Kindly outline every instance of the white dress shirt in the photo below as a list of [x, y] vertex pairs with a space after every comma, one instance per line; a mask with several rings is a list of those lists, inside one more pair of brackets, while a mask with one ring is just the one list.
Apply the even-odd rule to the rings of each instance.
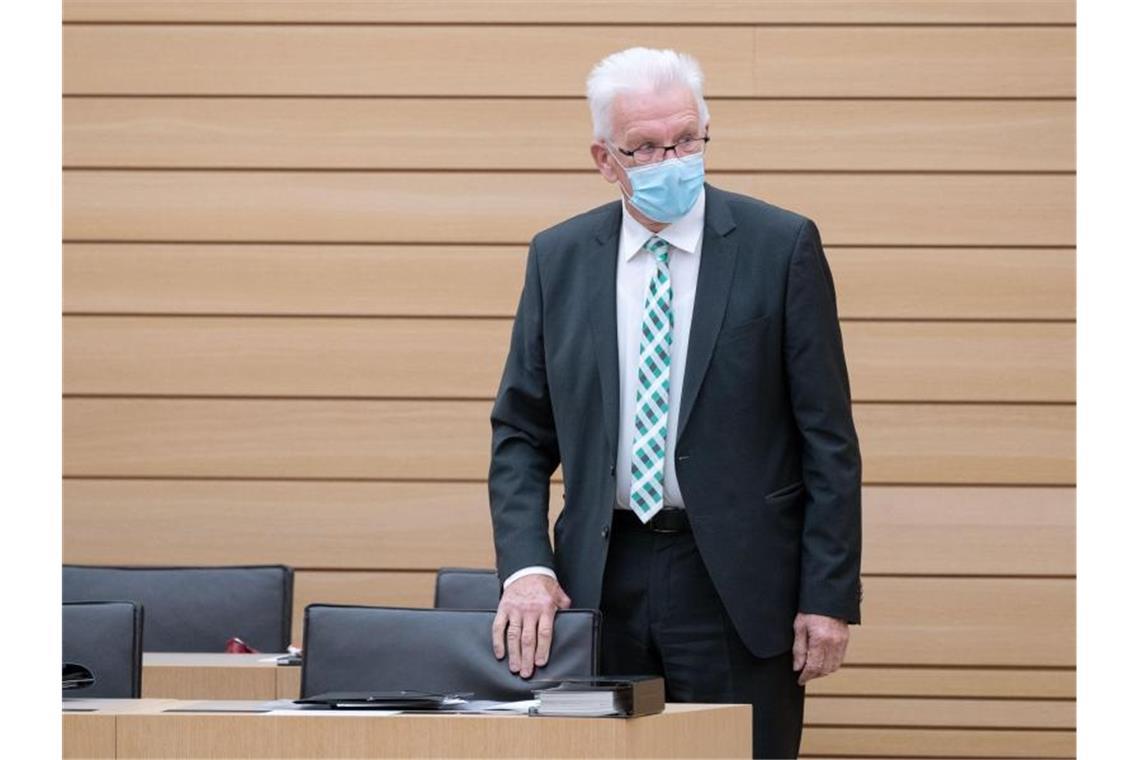
[[[643, 314], [650, 284], [656, 270], [655, 258], [643, 247], [654, 234], [630, 215], [624, 204], [617, 273], [616, 302], [618, 359], [620, 383], [620, 408], [617, 464], [617, 508], [628, 509], [632, 481], [631, 464], [635, 430], [637, 380]], [[664, 474], [664, 505], [670, 507], [684, 507], [674, 468], [675, 445], [690, 328], [697, 283], [704, 222], [704, 189], [686, 215], [655, 234], [670, 244], [668, 263], [672, 293], [673, 324], [669, 374], [669, 397]]]
[[[670, 364], [664, 483], [664, 502], [666, 506], [684, 508], [683, 502], [674, 467], [677, 426], [703, 236], [705, 204], [705, 193], [703, 187], [698, 199], [685, 215], [659, 232], [653, 233], [636, 220], [622, 202], [622, 226], [619, 239], [616, 284], [616, 312], [620, 402], [617, 466], [617, 492], [615, 508], [628, 510], [631, 484], [631, 460], [635, 426], [637, 377], [642, 317], [650, 283], [656, 269], [654, 258], [643, 246], [655, 234], [670, 244], [668, 264], [672, 289], [672, 309], [674, 318]], [[539, 573], [555, 577], [554, 570], [542, 566], [529, 566], [520, 569], [505, 580], [504, 587], [523, 575]]]

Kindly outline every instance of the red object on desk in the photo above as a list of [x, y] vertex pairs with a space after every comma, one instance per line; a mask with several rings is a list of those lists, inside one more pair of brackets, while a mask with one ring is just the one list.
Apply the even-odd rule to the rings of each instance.
[[227, 642], [225, 646], [225, 653], [230, 654], [244, 654], [259, 653], [259, 651], [251, 647], [238, 637], [231, 637]]

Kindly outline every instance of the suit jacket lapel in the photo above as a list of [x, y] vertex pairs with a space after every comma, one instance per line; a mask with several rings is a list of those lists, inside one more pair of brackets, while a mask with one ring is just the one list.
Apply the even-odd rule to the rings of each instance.
[[719, 190], [706, 184], [706, 198], [705, 221], [699, 271], [689, 338], [677, 432], [677, 441], [682, 436], [709, 364], [717, 336], [722, 325], [735, 266], [737, 251], [736, 239], [729, 235], [736, 226], [726, 201]]
[[595, 237], [587, 243], [592, 247], [586, 258], [591, 289], [589, 301], [590, 316], [603, 400], [605, 433], [610, 447], [611, 462], [616, 455], [618, 435], [619, 399], [620, 392], [617, 341], [616, 300], [616, 273], [618, 262], [618, 245], [621, 221], [621, 201], [613, 203], [609, 213], [602, 214]]

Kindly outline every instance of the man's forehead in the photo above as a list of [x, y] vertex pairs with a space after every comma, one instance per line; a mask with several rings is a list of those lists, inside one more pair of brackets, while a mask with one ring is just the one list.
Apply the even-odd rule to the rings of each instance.
[[686, 86], [663, 91], [619, 93], [614, 99], [612, 113], [614, 127], [617, 132], [626, 132], [640, 128], [651, 128], [657, 124], [680, 125], [698, 121], [699, 112], [695, 97]]

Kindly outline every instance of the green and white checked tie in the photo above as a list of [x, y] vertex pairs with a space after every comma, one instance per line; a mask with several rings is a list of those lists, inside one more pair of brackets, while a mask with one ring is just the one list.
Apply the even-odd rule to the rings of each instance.
[[642, 521], [646, 522], [664, 506], [664, 468], [666, 456], [666, 438], [669, 401], [669, 375], [673, 320], [671, 280], [668, 265], [669, 243], [653, 235], [644, 247], [655, 259], [656, 270], [650, 283], [642, 320], [636, 394], [635, 432], [633, 445], [630, 505]]

